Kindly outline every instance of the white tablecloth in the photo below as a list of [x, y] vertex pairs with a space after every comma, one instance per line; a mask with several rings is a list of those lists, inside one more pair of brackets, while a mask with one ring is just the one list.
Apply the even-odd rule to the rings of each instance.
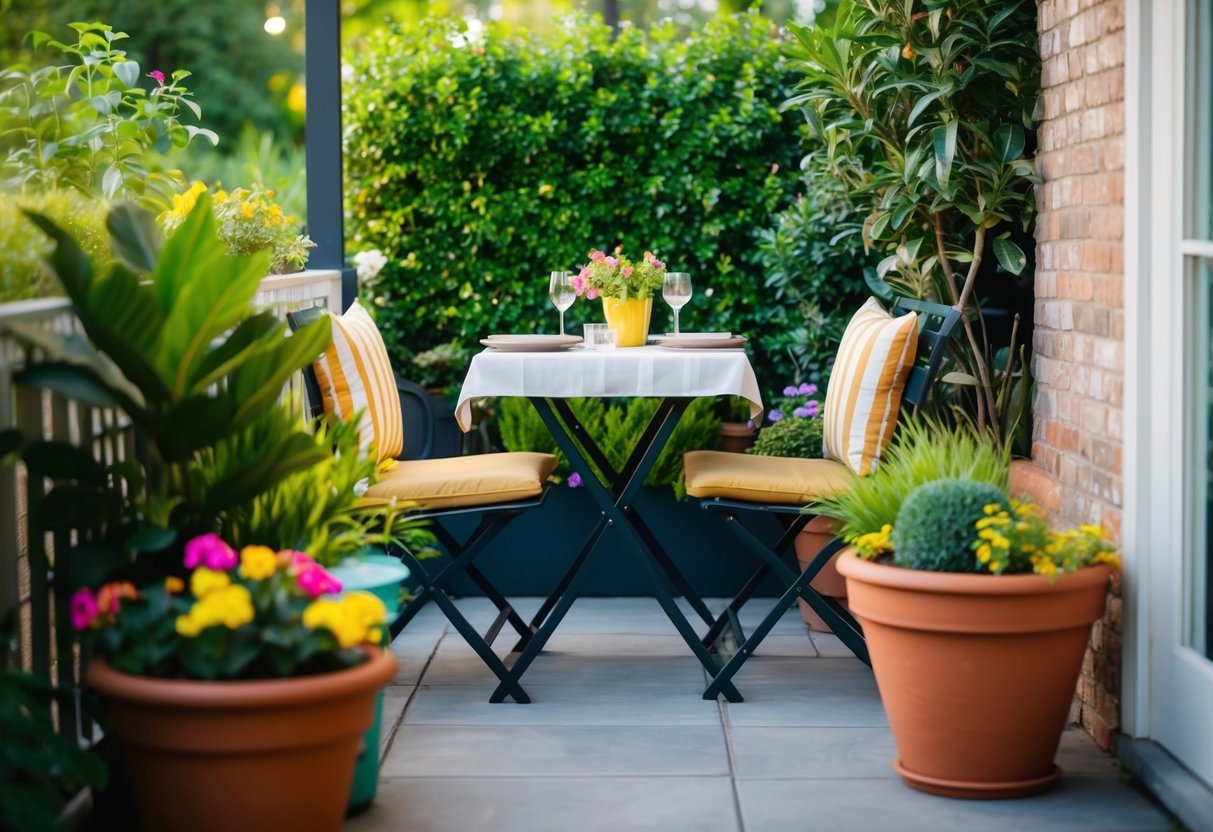
[[455, 416], [465, 432], [471, 428], [471, 402], [485, 397], [508, 396], [559, 398], [598, 397], [672, 397], [687, 398], [722, 395], [737, 395], [749, 401], [752, 418], [757, 420], [763, 412], [763, 404], [755, 375], [744, 349], [715, 349], [687, 350], [646, 346], [608, 351], [589, 351], [579, 347], [565, 352], [504, 352], [486, 349], [473, 357], [459, 397]]

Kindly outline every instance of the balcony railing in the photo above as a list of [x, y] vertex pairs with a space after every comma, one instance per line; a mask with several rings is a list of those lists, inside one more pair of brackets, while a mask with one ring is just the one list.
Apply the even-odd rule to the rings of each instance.
[[[55, 553], [71, 546], [73, 535], [32, 535], [29, 516], [49, 490], [50, 483], [28, 477], [23, 465], [19, 464], [0, 467], [0, 624], [11, 622], [14, 644], [10, 654], [21, 668], [64, 688], [74, 688], [80, 680], [80, 662], [70, 634], [56, 629]], [[16, 427], [29, 439], [53, 439], [89, 449], [95, 459], [107, 463], [135, 458], [135, 440], [123, 414], [14, 384], [14, 374], [37, 356], [11, 337], [0, 333], [0, 430]], [[311, 271], [266, 277], [255, 297], [255, 305], [284, 317], [288, 311], [318, 305], [341, 309], [341, 275], [340, 271]], [[0, 326], [9, 320], [62, 332], [80, 329], [67, 299], [55, 298], [0, 304]], [[89, 732], [77, 713], [61, 710], [57, 715], [60, 733], [85, 738]], [[297, 380], [292, 382], [284, 395], [302, 396]]]

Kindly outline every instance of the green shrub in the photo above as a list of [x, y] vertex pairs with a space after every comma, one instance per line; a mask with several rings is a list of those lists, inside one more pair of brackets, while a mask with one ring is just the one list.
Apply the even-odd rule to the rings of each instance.
[[756, 455], [805, 458], [818, 458], [822, 457], [823, 421], [819, 418], [800, 418], [790, 417], [781, 420], [762, 428], [749, 452]]
[[938, 572], [978, 572], [983, 570], [972, 549], [972, 544], [976, 537], [975, 523], [984, 516], [984, 507], [992, 503], [1006, 509], [1008, 502], [1004, 491], [988, 483], [959, 479], [942, 479], [925, 483], [917, 487], [907, 496], [898, 513], [892, 532], [895, 564], [903, 567]]
[[[599, 446], [607, 460], [617, 470], [622, 468], [636, 442], [661, 402], [654, 398], [638, 398], [607, 403], [600, 399], [570, 399], [570, 405], [578, 419]], [[646, 486], [672, 486], [679, 497], [685, 496], [682, 458], [686, 451], [715, 448], [719, 441], [720, 419], [716, 414], [712, 398], [701, 398], [692, 402], [676, 427], [646, 480]], [[500, 409], [499, 427], [503, 445], [508, 451], [534, 451], [552, 453], [558, 457], [557, 476], [566, 477], [572, 472], [568, 462], [530, 402], [524, 398], [499, 399]], [[576, 472], [583, 476], [588, 472]]]
[[109, 206], [106, 202], [90, 199], [73, 190], [56, 190], [41, 194], [17, 197], [0, 201], [0, 302], [61, 294], [59, 288], [43, 269], [43, 259], [53, 251], [53, 244], [50, 238], [27, 218], [22, 209], [30, 210], [45, 216], [71, 232], [96, 268], [110, 260], [105, 218]]
[[998, 448], [988, 436], [977, 434], [965, 425], [946, 427], [931, 420], [910, 418], [902, 421], [891, 445], [872, 474], [855, 479], [853, 486], [845, 492], [815, 504], [815, 511], [841, 521], [841, 535], [850, 542], [862, 535], [880, 531], [885, 525], [895, 526], [902, 503], [912, 491], [924, 483], [941, 479], [967, 479], [991, 484], [1004, 493], [1008, 490], [1010, 458], [1007, 452]]
[[[458, 337], [468, 339], [494, 332], [553, 331], [557, 317], [547, 298], [548, 273], [584, 263], [591, 248], [654, 252], [671, 266], [692, 273], [695, 295], [681, 315], [686, 329], [721, 329], [751, 334], [783, 328], [781, 315], [797, 309], [765, 287], [766, 267], [755, 236], [794, 200], [804, 123], [778, 109], [792, 92], [775, 27], [754, 13], [714, 19], [694, 40], [676, 42], [670, 28], [612, 31], [581, 16], [541, 38], [490, 24], [476, 37], [445, 21], [382, 29], [345, 58], [354, 71], [344, 96], [347, 212], [351, 251], [379, 248], [390, 260], [368, 292], [385, 300], [377, 316], [393, 358], [401, 367], [409, 355]], [[791, 377], [794, 369], [782, 348], [771, 354], [760, 339], [751, 342], [758, 371], [771, 379]], [[604, 318], [598, 303], [576, 303], [568, 314], [570, 326]], [[669, 311], [658, 300], [652, 329], [663, 330]]]

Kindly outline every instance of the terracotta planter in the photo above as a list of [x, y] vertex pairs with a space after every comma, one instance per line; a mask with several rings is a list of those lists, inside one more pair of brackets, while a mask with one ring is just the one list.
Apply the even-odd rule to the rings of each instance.
[[[834, 538], [838, 522], [830, 518], [818, 516], [809, 521], [796, 538], [794, 545], [800, 570], [804, 570], [821, 549]], [[819, 594], [834, 598], [847, 608], [847, 596], [845, 579], [838, 573], [836, 566], [840, 552], [830, 559], [810, 584]], [[827, 633], [832, 631], [822, 618], [802, 599], [797, 599], [802, 619], [813, 631]]]
[[1048, 789], [1062, 773], [1053, 762], [1068, 716], [1092, 623], [1104, 613], [1110, 570], [1102, 565], [1060, 577], [1055, 583], [1040, 575], [993, 576], [934, 573], [878, 564], [859, 559], [848, 551], [839, 560], [838, 571], [845, 576], [851, 610], [863, 625], [875, 676], [898, 750], [894, 768], [911, 787], [946, 796], [973, 799], [1021, 797]]
[[372, 721], [376, 694], [394, 675], [398, 664], [390, 651], [374, 651], [369, 660], [345, 671], [290, 679], [224, 682], [159, 679], [118, 672], [99, 659], [90, 666], [87, 683], [103, 696], [110, 721], [108, 732], [119, 740], [125, 757], [143, 828], [160, 832], [212, 832], [216, 830], [288, 829], [294, 832], [340, 830], [361, 741]]
[[744, 453], [753, 445], [756, 438], [758, 429], [752, 422], [721, 422], [720, 439], [718, 449], [725, 452]]
[[652, 297], [641, 300], [630, 298], [626, 300], [610, 297], [602, 297], [603, 309], [607, 324], [616, 334], [616, 347], [637, 347], [644, 346], [648, 335], [653, 301]]

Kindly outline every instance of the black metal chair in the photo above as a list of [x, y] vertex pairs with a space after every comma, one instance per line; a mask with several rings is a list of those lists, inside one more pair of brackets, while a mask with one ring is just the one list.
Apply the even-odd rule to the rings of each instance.
[[[405, 450], [395, 467], [367, 494], [374, 499], [389, 500], [399, 485], [401, 501], [417, 505], [410, 517], [431, 521], [430, 529], [451, 560], [433, 572], [412, 552], [402, 545], [393, 549], [421, 586], [389, 627], [394, 639], [428, 602], [433, 601], [501, 683], [501, 688], [518, 703], [527, 703], [531, 699], [490, 646], [507, 622], [519, 636], [518, 650], [525, 646], [535, 632], [474, 563], [490, 542], [514, 518], [543, 504], [547, 491], [547, 480], [557, 461], [551, 454], [506, 453], [486, 454], [469, 457], [429, 458], [436, 441], [429, 426], [434, 415], [432, 397], [416, 384], [397, 377], [405, 433]], [[498, 614], [484, 634], [479, 633], [453, 603], [446, 591], [460, 575], [466, 575], [496, 607]], [[496, 501], [480, 487], [485, 479], [500, 473], [534, 492], [519, 499]], [[304, 383], [311, 417], [323, 419], [324, 409], [320, 386], [315, 371], [310, 367], [304, 370]], [[466, 538], [460, 541], [443, 523], [444, 519], [471, 514], [480, 515], [480, 522]], [[324, 308], [315, 307], [288, 313], [288, 322], [294, 330], [328, 313]], [[408, 485], [422, 480], [440, 486], [441, 494], [429, 505]], [[410, 442], [411, 433], [421, 435]]]
[[[862, 631], [858, 623], [836, 599], [819, 594], [809, 583], [846, 543], [837, 537], [820, 550], [804, 571], [799, 571], [791, 546], [800, 532], [816, 515], [804, 509], [806, 493], [821, 499], [847, 486], [847, 475], [818, 476], [818, 485], [806, 485], [805, 464], [819, 461], [751, 457], [720, 452], [692, 452], [686, 456], [688, 494], [702, 497], [702, 508], [720, 514], [745, 551], [756, 558], [760, 565], [703, 636], [703, 645], [723, 651], [722, 638], [731, 635], [737, 646], [705, 690], [704, 699], [712, 699], [729, 688], [732, 679], [786, 611], [802, 597], [858, 659], [870, 664]], [[901, 413], [913, 412], [925, 403], [944, 357], [948, 340], [962, 313], [955, 308], [901, 297], [893, 306], [893, 315], [917, 312], [919, 331], [915, 360], [907, 378], [901, 398]], [[777, 471], [782, 468], [797, 485], [788, 485], [782, 495], [777, 485], [759, 501], [706, 496], [712, 480], [727, 481], [729, 466], [761, 464]], [[765, 579], [773, 573], [785, 589], [767, 615], [747, 637], [741, 626], [739, 613]], [[786, 529], [773, 546], [768, 545], [743, 524], [742, 516], [755, 512], [773, 514]]]

